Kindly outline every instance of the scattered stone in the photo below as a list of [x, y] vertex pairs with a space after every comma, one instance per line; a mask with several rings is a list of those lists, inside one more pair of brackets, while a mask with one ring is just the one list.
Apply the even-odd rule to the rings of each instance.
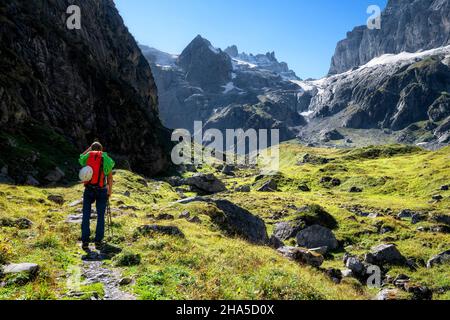
[[179, 217], [181, 219], [189, 219], [191, 215], [189, 211], [185, 211], [181, 213]]
[[449, 185], [442, 185], [440, 190], [443, 191], [449, 191], [450, 187]]
[[361, 276], [365, 275], [366, 271], [366, 269], [364, 265], [357, 257], [346, 255], [344, 258], [344, 262], [347, 269], [351, 270], [353, 276], [354, 275]]
[[236, 192], [245, 193], [249, 193], [251, 191], [251, 187], [248, 185], [243, 185], [245, 186], [240, 186], [235, 189]]
[[278, 186], [275, 180], [270, 180], [266, 182], [256, 191], [261, 192], [276, 192], [278, 188]]
[[223, 231], [232, 236], [239, 236], [250, 242], [258, 244], [267, 244], [269, 239], [264, 221], [260, 218], [252, 214], [245, 209], [227, 200], [214, 200], [213, 202], [220, 211], [221, 212], [215, 212], [211, 214], [211, 220]]
[[122, 278], [119, 282], [119, 285], [122, 286], [127, 286], [131, 284], [132, 282], [133, 284], [133, 280], [132, 278], [124, 277], [126, 278]]
[[365, 262], [376, 265], [381, 266], [385, 264], [398, 265], [404, 265], [406, 262], [406, 258], [398, 251], [397, 247], [393, 244], [383, 244], [372, 248], [371, 252], [367, 254], [366, 253]]
[[188, 222], [196, 224], [201, 224], [202, 222], [202, 220], [197, 216], [195, 216], [187, 220]]
[[412, 217], [411, 222], [413, 224], [417, 224], [425, 220], [426, 220], [427, 217], [423, 214], [419, 213], [415, 213]]
[[345, 138], [338, 130], [334, 129], [335, 130], [325, 130], [320, 133], [320, 138], [322, 142], [327, 142], [331, 141], [342, 140]]
[[202, 192], [209, 194], [213, 194], [221, 192], [226, 191], [225, 184], [217, 178], [212, 174], [197, 173], [192, 177], [185, 179], [185, 183], [200, 190]]
[[306, 185], [300, 185], [298, 188], [299, 191], [305, 192], [309, 192], [311, 191], [309, 187], [305, 184]]
[[272, 235], [269, 240], [269, 246], [275, 249], [280, 249], [278, 248], [284, 247], [284, 244], [282, 240], [281, 240], [277, 237], [273, 235]]
[[287, 240], [291, 238], [293, 238], [305, 227], [301, 224], [299, 224], [294, 221], [290, 221], [292, 222], [281, 222], [276, 224], [274, 228], [273, 235], [274, 236], [283, 241]]
[[50, 201], [55, 203], [59, 205], [63, 205], [65, 202], [64, 197], [59, 195], [50, 195], [46, 198]]
[[341, 283], [343, 276], [342, 271], [338, 269], [330, 268], [331, 269], [327, 269], [325, 273], [333, 282], [337, 284]]
[[427, 263], [427, 268], [430, 269], [436, 266], [444, 264], [450, 264], [450, 250], [443, 252], [431, 258]]
[[354, 277], [354, 275], [352, 271], [353, 270], [347, 269], [345, 269], [341, 271], [342, 273], [342, 277], [345, 278], [349, 278]]
[[299, 263], [302, 264], [310, 265], [314, 267], [319, 267], [323, 264], [324, 260], [323, 256], [315, 253], [313, 253], [308, 250], [302, 248], [292, 247], [282, 247], [277, 250], [282, 254], [282, 255]]
[[362, 189], [354, 186], [349, 189], [349, 193], [362, 193], [363, 191]]
[[405, 290], [405, 285], [410, 282], [410, 277], [406, 275], [402, 274], [400, 274], [393, 280], [393, 284], [398, 288]]
[[163, 213], [156, 216], [156, 220], [173, 220], [176, 218], [172, 215]]
[[136, 254], [129, 252], [123, 252], [113, 258], [114, 265], [120, 267], [125, 267], [136, 266], [140, 264], [141, 262], [141, 258], [140, 254]]
[[443, 215], [434, 215], [432, 218], [432, 220], [438, 223], [440, 223], [445, 224], [450, 226], [450, 215], [445, 215], [441, 214]]
[[414, 214], [414, 212], [408, 209], [405, 209], [401, 211], [397, 216], [398, 219], [407, 219], [412, 218], [412, 217]]
[[0, 218], [0, 227], [15, 227], [24, 230], [24, 229], [28, 229], [32, 227], [33, 223], [32, 221], [26, 218], [10, 219], [12, 218]]
[[328, 247], [324, 246], [323, 247], [313, 248], [309, 249], [309, 251], [314, 252], [319, 254], [324, 255], [328, 252]]
[[296, 237], [297, 243], [299, 246], [307, 248], [328, 247], [329, 250], [334, 250], [338, 248], [338, 243], [333, 233], [330, 229], [323, 227], [319, 225], [314, 225], [299, 232]]
[[137, 235], [148, 236], [150, 236], [155, 233], [165, 235], [178, 237], [185, 238], [185, 236], [181, 230], [177, 227], [175, 226], [170, 226], [150, 225], [146, 225], [139, 227], [137, 230]]
[[236, 175], [234, 171], [236, 170], [235, 166], [227, 164], [226, 164], [223, 169], [222, 172], [225, 175], [230, 176], [234, 176]]
[[35, 279], [39, 273], [40, 267], [39, 265], [32, 263], [21, 263], [17, 264], [11, 264], [4, 266], [0, 273], [5, 276], [12, 275], [24, 275], [11, 280], [15, 284], [19, 285], [23, 285]]
[[131, 197], [131, 192], [129, 191], [125, 191], [123, 195], [126, 197], [129, 197], [127, 198]]
[[307, 153], [299, 160], [298, 165], [307, 164], [322, 165], [326, 164], [330, 162], [330, 159]]
[[426, 301], [428, 300], [432, 300], [433, 296], [433, 293], [428, 287], [411, 284], [409, 282], [404, 285], [404, 290], [409, 293], [413, 294], [413, 300], [422, 300]]
[[173, 187], [179, 187], [183, 185], [184, 184], [184, 180], [182, 178], [175, 176], [174, 176], [166, 179], [166, 182]]
[[376, 300], [383, 301], [402, 300], [403, 300], [401, 297], [401, 291], [398, 289], [384, 289], [380, 291], [376, 298]]
[[441, 195], [433, 195], [432, 198], [432, 200], [438, 201], [438, 202], [443, 200], [443, 196]]
[[391, 233], [395, 231], [395, 228], [390, 226], [382, 226], [380, 229], [379, 233], [382, 234]]
[[83, 204], [83, 199], [78, 199], [80, 200], [76, 200], [72, 202], [67, 206], [71, 207], [76, 207]]

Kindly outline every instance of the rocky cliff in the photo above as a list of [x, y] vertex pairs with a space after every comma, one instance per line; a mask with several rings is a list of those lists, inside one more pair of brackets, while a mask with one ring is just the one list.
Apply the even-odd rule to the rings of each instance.
[[[298, 104], [297, 93], [297, 86], [289, 80], [298, 79], [294, 72], [288, 68], [286, 63], [278, 62], [274, 53], [261, 54], [255, 55], [251, 54], [239, 53], [236, 46], [232, 46], [223, 51], [213, 46], [207, 39], [197, 36], [183, 51], [180, 55], [171, 55], [152, 48], [141, 46], [142, 51], [150, 63], [157, 83], [162, 123], [171, 128], [184, 128], [192, 130], [194, 121], [203, 121], [206, 127], [237, 129], [242, 128], [260, 128], [263, 123], [266, 129], [274, 127], [281, 128], [282, 138], [291, 139], [296, 135], [296, 127], [304, 124], [304, 120], [297, 112], [301, 108]], [[242, 108], [242, 112], [237, 112], [237, 108]]]
[[[0, 158], [6, 172], [17, 177], [15, 181], [24, 182], [27, 176], [43, 177], [46, 173], [40, 171], [39, 162], [45, 170], [60, 164], [51, 156], [59, 150], [51, 150], [52, 141], [74, 146], [74, 152], [82, 150], [95, 138], [100, 139], [108, 150], [120, 159], [127, 160], [133, 169], [141, 173], [151, 175], [160, 173], [168, 164], [165, 149], [170, 137], [159, 121], [157, 91], [150, 67], [122, 20], [112, 0], [85, 0], [78, 3], [81, 9], [81, 30], [68, 30], [66, 20], [69, 16], [65, 11], [74, 1], [56, 0], [37, 1], [1, 1], [0, 6], [0, 18], [2, 26], [0, 30], [0, 112], [0, 148], [2, 152]], [[44, 145], [45, 141], [37, 141], [36, 131], [47, 132], [48, 157], [44, 157], [42, 150], [37, 150], [37, 146]], [[20, 155], [27, 154], [26, 166], [11, 174]]]
[[450, 44], [450, 0], [389, 0], [388, 4], [381, 17], [381, 29], [370, 30], [365, 26], [359, 26], [347, 34], [347, 38], [339, 42], [331, 63], [330, 74], [338, 74], [364, 64], [381, 55], [390, 53], [395, 54], [405, 51], [410, 52], [432, 49]]

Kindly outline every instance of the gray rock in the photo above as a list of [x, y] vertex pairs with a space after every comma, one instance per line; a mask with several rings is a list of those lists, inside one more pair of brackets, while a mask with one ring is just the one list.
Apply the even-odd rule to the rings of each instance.
[[333, 233], [330, 229], [318, 225], [314, 225], [299, 232], [296, 237], [297, 243], [299, 246], [307, 248], [327, 247], [331, 250], [334, 250], [338, 248], [338, 243]]
[[269, 246], [275, 249], [280, 249], [278, 248], [284, 247], [284, 245], [283, 241], [276, 237], [277, 236], [272, 235], [269, 240]]
[[202, 221], [198, 216], [194, 216], [194, 217], [188, 219], [187, 221], [191, 223], [197, 224], [201, 224], [202, 222]]
[[181, 213], [179, 217], [181, 219], [188, 219], [192, 216], [191, 215], [189, 211], [185, 211]]
[[7, 275], [9, 274], [13, 274], [24, 273], [34, 277], [37, 275], [40, 269], [40, 266], [36, 264], [32, 263], [21, 263], [17, 264], [10, 264], [3, 267], [3, 274]]
[[185, 179], [185, 183], [198, 189], [203, 192], [208, 194], [212, 194], [221, 192], [226, 191], [225, 184], [217, 178], [212, 174], [197, 173], [192, 177]]
[[132, 282], [133, 284], [133, 279], [131, 278], [126, 277], [121, 279], [120, 278], [119, 285], [122, 286], [126, 286], [131, 284]]
[[174, 226], [170, 226], [150, 225], [146, 225], [139, 227], [136, 231], [136, 235], [149, 236], [153, 234], [159, 234], [177, 237], [184, 238], [185, 238], [185, 236], [181, 230], [178, 227]]
[[414, 224], [417, 224], [425, 220], [426, 220], [427, 216], [423, 214], [419, 213], [415, 213], [412, 217], [411, 221], [413, 225]]
[[267, 244], [269, 239], [264, 221], [260, 218], [252, 214], [247, 210], [227, 200], [214, 200], [213, 202], [221, 212], [215, 213], [211, 216], [211, 220], [223, 231], [232, 236], [238, 236], [256, 244]]
[[64, 197], [60, 195], [50, 195], [46, 198], [50, 201], [55, 203], [59, 205], [63, 205], [65, 202]]
[[448, 185], [443, 185], [440, 190], [443, 191], [448, 191], [450, 188], [450, 186]]
[[405, 219], [412, 218], [412, 217], [414, 213], [412, 210], [406, 209], [404, 210], [402, 210], [397, 216], [398, 219]]
[[78, 199], [80, 200], [76, 200], [72, 202], [67, 206], [71, 207], [75, 207], [79, 206], [83, 204], [83, 199]]
[[304, 192], [309, 192], [311, 191], [309, 187], [306, 185], [301, 185], [297, 188], [301, 191]]
[[365, 275], [366, 271], [366, 269], [363, 263], [356, 257], [351, 256], [346, 259], [345, 264], [348, 269], [351, 270], [353, 275], [361, 276]]
[[432, 199], [436, 201], [440, 201], [443, 200], [443, 196], [441, 195], [434, 195], [433, 194]]
[[319, 267], [323, 264], [324, 260], [323, 256], [315, 253], [313, 253], [308, 250], [302, 248], [292, 247], [282, 247], [277, 250], [282, 254], [282, 255], [301, 264], [310, 265], [314, 267]]
[[365, 261], [367, 263], [382, 266], [386, 264], [397, 265], [404, 265], [406, 262], [406, 258], [402, 255], [394, 244], [383, 244], [372, 248], [370, 253], [366, 254]]
[[352, 186], [349, 190], [350, 193], [362, 193], [363, 191], [361, 188], [353, 186], [353, 188]]
[[283, 241], [296, 237], [296, 236], [304, 227], [293, 221], [289, 222], [281, 222], [276, 224], [274, 228], [273, 235], [279, 239]]
[[402, 300], [401, 296], [402, 294], [400, 290], [396, 289], [382, 289], [378, 294], [376, 298], [376, 300], [383, 301]]
[[430, 269], [436, 266], [438, 266], [444, 264], [450, 264], [450, 250], [443, 252], [431, 258], [427, 263], [427, 268]]
[[273, 192], [277, 191], [278, 187], [278, 186], [275, 180], [270, 180], [266, 182], [256, 191], [261, 192]]
[[172, 215], [163, 213], [156, 216], [156, 218], [154, 219], [159, 220], [173, 220], [176, 218]]
[[432, 220], [438, 223], [446, 224], [446, 225], [450, 226], [450, 215], [440, 214], [436, 215], [435, 214], [432, 218]]
[[325, 255], [329, 250], [328, 251], [328, 247], [324, 246], [323, 247], [313, 248], [309, 249], [310, 252], [313, 252], [321, 255]]
[[236, 192], [245, 193], [249, 193], [251, 191], [251, 187], [248, 185], [243, 185], [245, 186], [240, 186], [235, 189]]

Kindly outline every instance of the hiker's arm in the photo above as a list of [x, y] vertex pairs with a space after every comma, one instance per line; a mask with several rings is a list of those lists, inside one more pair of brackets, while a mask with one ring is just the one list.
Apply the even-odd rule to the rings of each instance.
[[108, 176], [107, 183], [108, 181], [108, 195], [110, 198], [112, 194], [113, 182], [113, 175], [111, 171]]
[[82, 153], [82, 155], [86, 155], [88, 153], [92, 150], [92, 144], [87, 150]]

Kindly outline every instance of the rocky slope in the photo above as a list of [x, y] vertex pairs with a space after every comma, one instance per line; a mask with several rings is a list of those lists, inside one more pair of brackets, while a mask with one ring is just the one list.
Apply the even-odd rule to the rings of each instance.
[[[243, 53], [239, 53], [235, 46], [230, 47], [223, 51], [213, 46], [207, 39], [197, 36], [180, 55], [171, 55], [149, 47], [141, 46], [142, 51], [151, 64], [159, 91], [160, 110], [163, 123], [170, 128], [184, 128], [192, 130], [194, 121], [201, 121], [205, 124], [214, 122], [216, 127], [235, 129], [247, 127], [259, 127], [261, 120], [257, 112], [269, 109], [275, 111], [266, 113], [265, 128], [280, 127], [284, 133], [284, 137], [289, 139], [295, 137], [297, 132], [295, 128], [305, 122], [297, 112], [297, 95], [298, 87], [289, 80], [293, 79], [298, 80], [297, 76], [288, 68], [287, 64], [278, 62], [273, 52], [265, 55], [250, 55]], [[244, 112], [240, 112], [241, 117], [234, 113], [233, 119], [227, 117], [232, 114], [226, 111], [238, 107], [244, 108], [245, 104], [253, 107]]]
[[2, 173], [21, 183], [27, 181], [42, 182], [47, 173], [56, 166], [69, 167], [67, 160], [88, 145], [94, 138], [99, 138], [118, 159], [127, 160], [134, 170], [148, 175], [160, 173], [169, 164], [164, 149], [170, 137], [158, 120], [158, 104], [156, 86], [149, 66], [122, 20], [112, 0], [89, 0], [81, 2], [82, 30], [68, 30], [66, 26], [66, 11], [71, 1], [57, 0], [53, 1], [3, 1], [0, 5], [0, 16], [2, 23], [0, 34], [0, 111], [0, 144]]
[[395, 55], [383, 55], [356, 69], [316, 81], [306, 82], [298, 82], [311, 97], [309, 108], [309, 125], [304, 128], [303, 137], [320, 137], [319, 132], [325, 129], [330, 130], [343, 128], [358, 129], [377, 129], [384, 130], [389, 133], [396, 133], [398, 141], [409, 143], [424, 143], [436, 146], [448, 144], [449, 140], [450, 106], [449, 102], [450, 90], [450, 47], [445, 47], [414, 54], [406, 53]]
[[446, 0], [389, 0], [388, 4], [381, 17], [381, 29], [370, 30], [365, 26], [359, 26], [347, 34], [347, 38], [338, 43], [331, 65], [329, 74], [338, 74], [367, 63], [374, 58], [382, 55], [400, 53], [404, 51], [409, 52], [432, 49], [450, 44], [450, 1]]

